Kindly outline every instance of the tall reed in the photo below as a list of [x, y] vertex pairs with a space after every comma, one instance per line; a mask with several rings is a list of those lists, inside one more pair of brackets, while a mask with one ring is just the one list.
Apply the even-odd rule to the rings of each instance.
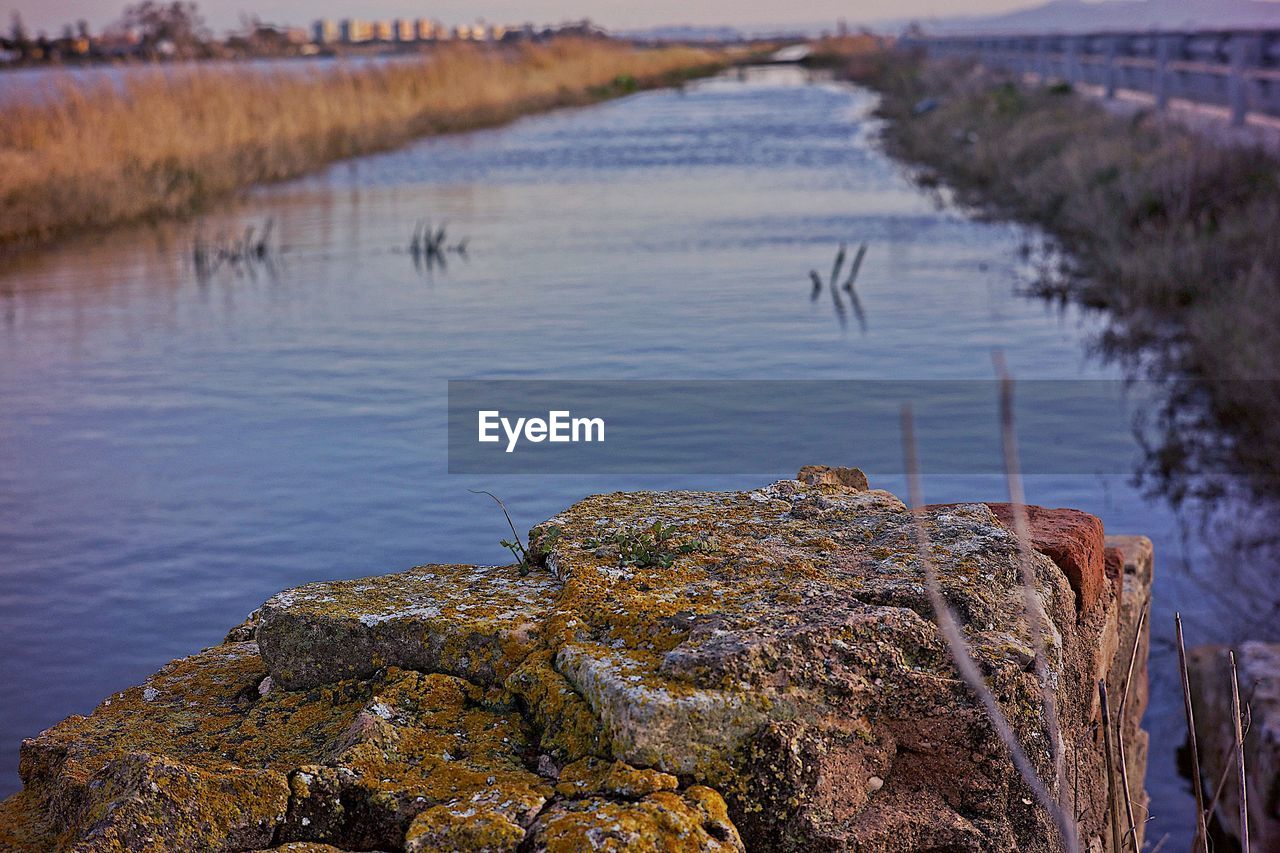
[[64, 234], [133, 220], [187, 213], [213, 198], [253, 184], [296, 176], [335, 159], [391, 148], [420, 135], [492, 125], [532, 111], [586, 102], [648, 86], [661, 85], [716, 68], [722, 59], [711, 51], [683, 48], [640, 50], [612, 42], [563, 39], [546, 45], [506, 48], [460, 45], [443, 47], [421, 60], [342, 66], [311, 72], [215, 68], [132, 70], [120, 81], [103, 80], [90, 85], [65, 81], [31, 102], [7, 105], [0, 127], [0, 248], [41, 242]]

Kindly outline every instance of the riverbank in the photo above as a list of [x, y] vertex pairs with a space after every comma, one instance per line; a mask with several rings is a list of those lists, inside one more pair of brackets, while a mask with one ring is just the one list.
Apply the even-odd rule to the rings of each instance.
[[130, 222], [193, 214], [212, 200], [255, 184], [295, 177], [335, 160], [393, 148], [420, 136], [495, 125], [529, 113], [601, 100], [712, 73], [726, 63], [721, 53], [691, 48], [640, 50], [613, 42], [564, 40], [545, 45], [496, 50], [462, 45], [443, 48], [422, 61], [346, 67], [309, 77], [239, 69], [137, 72], [118, 84], [106, 82], [87, 88], [67, 83], [37, 103], [9, 107], [0, 129], [0, 251], [26, 248], [69, 235]]
[[[1065, 86], [1030, 87], [968, 63], [923, 62], [907, 55], [883, 54], [875, 63], [862, 58], [849, 75], [881, 92], [885, 145], [894, 156], [924, 168], [921, 179], [950, 186], [963, 203], [1043, 227], [1066, 253], [1047, 258], [1034, 289], [1044, 295], [1108, 308], [1115, 319], [1101, 346], [1112, 356], [1158, 376], [1187, 381], [1154, 426], [1159, 434], [1149, 473], [1175, 498], [1220, 488], [1191, 480], [1205, 473], [1245, 473], [1261, 488], [1273, 491], [1280, 475], [1280, 396], [1270, 378], [1280, 346], [1280, 302], [1275, 298], [1280, 260], [1280, 162], [1261, 149], [1227, 145], [1148, 112], [1122, 117]], [[1225, 442], [1204, 427], [1211, 421], [1228, 429]], [[1205, 419], [1197, 430], [1187, 416]]]

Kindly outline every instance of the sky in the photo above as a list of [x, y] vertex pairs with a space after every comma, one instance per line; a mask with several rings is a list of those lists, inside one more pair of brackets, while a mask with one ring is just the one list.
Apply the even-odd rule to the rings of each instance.
[[[452, 25], [483, 19], [493, 23], [522, 22], [551, 23], [588, 17], [608, 28], [619, 29], [676, 24], [712, 25], [726, 24], [749, 28], [794, 24], [812, 25], [844, 18], [852, 25], [881, 19], [998, 12], [1034, 4], [1037, 0], [797, 0], [788, 4], [770, 0], [479, 0], [282, 0], [196, 0], [208, 24], [217, 32], [236, 26], [243, 12], [273, 23], [308, 26], [315, 18], [352, 16], [373, 19], [400, 17], [431, 17]], [[95, 31], [118, 18], [123, 7], [134, 0], [0, 0], [0, 23], [7, 31], [12, 12], [19, 11], [29, 31], [46, 30], [51, 36], [60, 33], [63, 24], [85, 18]]]

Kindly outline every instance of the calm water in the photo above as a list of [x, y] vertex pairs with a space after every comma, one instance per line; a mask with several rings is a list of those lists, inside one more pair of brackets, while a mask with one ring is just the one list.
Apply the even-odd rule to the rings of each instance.
[[[274, 218], [285, 248], [271, 267], [198, 277], [189, 259], [194, 227], [126, 233], [22, 260], [0, 276], [0, 681], [0, 794], [15, 791], [18, 741], [146, 676], [168, 660], [211, 644], [273, 591], [302, 582], [391, 571], [428, 561], [504, 561], [502, 521], [475, 486], [501, 493], [525, 528], [591, 491], [660, 486], [736, 488], [795, 473], [777, 469], [740, 477], [460, 477], [445, 474], [445, 382], [456, 378], [989, 378], [991, 348], [1000, 346], [1021, 378], [1107, 378], [1120, 374], [1087, 354], [1105, 319], [1019, 296], [1021, 230], [979, 222], [917, 190], [875, 147], [870, 94], [776, 68], [521, 121], [507, 128], [429, 141], [265, 190], [202, 223], [207, 238]], [[1095, 511], [1113, 532], [1145, 532], [1157, 542], [1159, 577], [1153, 623], [1164, 637], [1175, 605], [1200, 616], [1187, 627], [1196, 641], [1227, 631], [1181, 566], [1200, 552], [1161, 502], [1141, 498], [1120, 471], [1032, 478], [1031, 500]], [[1184, 840], [1190, 798], [1173, 771], [1181, 711], [1167, 647], [1157, 645], [1152, 664], [1152, 836]], [[808, 269], [827, 270], [839, 240], [870, 243], [859, 283], [868, 327], [842, 326], [827, 297], [810, 302]], [[427, 274], [404, 251], [417, 220], [429, 217], [470, 241], [469, 257]], [[1001, 499], [1003, 482], [994, 477], [936, 478], [926, 484], [931, 500]], [[897, 477], [872, 478], [900, 490]]]

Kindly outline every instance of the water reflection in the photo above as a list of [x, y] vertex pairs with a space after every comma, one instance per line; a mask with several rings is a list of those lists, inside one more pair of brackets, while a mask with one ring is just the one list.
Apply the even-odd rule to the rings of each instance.
[[816, 302], [825, 287], [830, 292], [836, 317], [842, 330], [848, 327], [847, 311], [840, 291], [844, 290], [848, 295], [849, 301], [862, 333], [866, 335], [868, 328], [866, 314], [856, 288], [856, 280], [868, 247], [865, 242], [860, 244], [855, 255], [847, 278], [841, 286], [839, 282], [847, 251], [847, 243], [841, 242], [836, 254], [831, 273], [825, 284], [816, 269], [810, 269], [809, 276], [812, 286], [810, 301]]

